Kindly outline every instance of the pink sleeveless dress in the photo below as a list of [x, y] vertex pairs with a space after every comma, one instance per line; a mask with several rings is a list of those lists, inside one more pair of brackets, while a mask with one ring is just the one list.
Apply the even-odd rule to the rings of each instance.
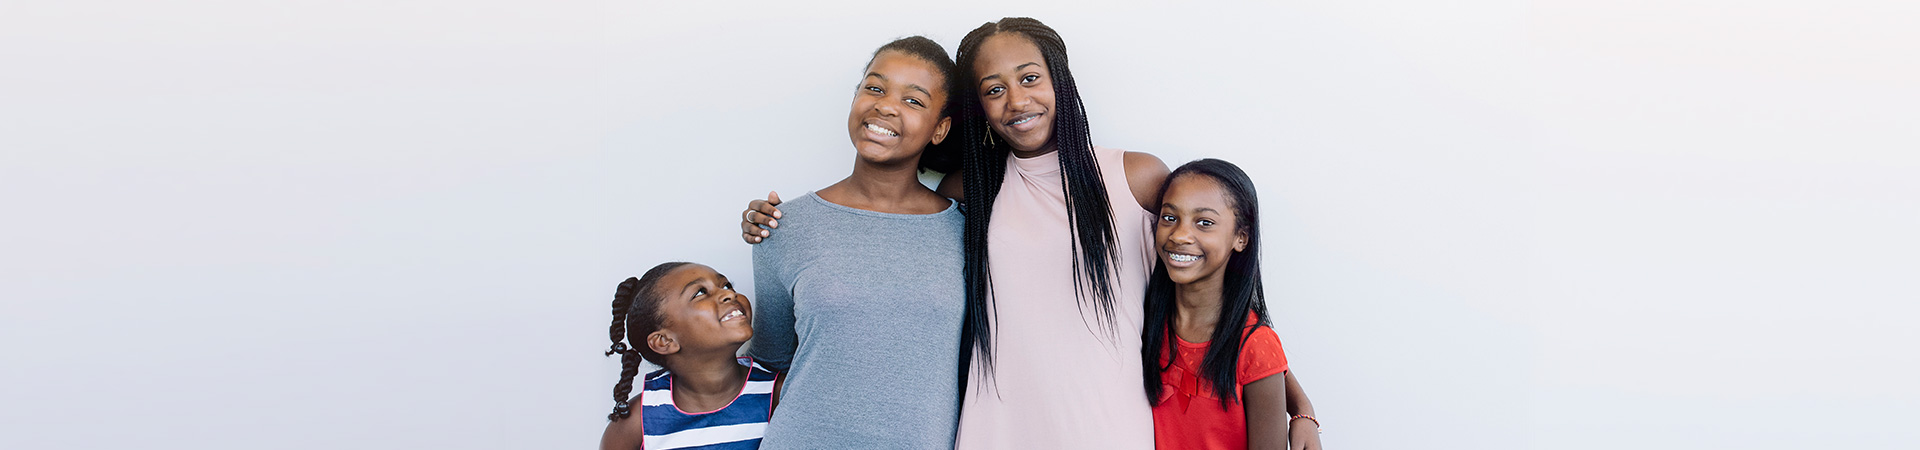
[[1094, 147], [1114, 216], [1119, 264], [1114, 281], [1115, 325], [1107, 326], [1087, 303], [1085, 310], [1075, 295], [1071, 228], [1068, 219], [1057, 152], [1029, 159], [1009, 158], [1005, 179], [996, 200], [988, 238], [992, 283], [995, 371], [983, 379], [977, 357], [963, 404], [956, 442], [957, 449], [1153, 449], [1154, 441], [1152, 414], [1142, 384], [1140, 347], [1144, 290], [1153, 266], [1152, 225], [1157, 214], [1143, 210], [1128, 189], [1123, 150]]

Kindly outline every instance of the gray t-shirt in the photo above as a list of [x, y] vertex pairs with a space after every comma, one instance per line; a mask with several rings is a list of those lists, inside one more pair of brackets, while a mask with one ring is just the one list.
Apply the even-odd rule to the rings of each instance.
[[963, 217], [957, 204], [935, 215], [883, 214], [830, 203], [810, 194], [780, 204], [783, 215], [773, 237], [754, 247], [755, 296], [753, 302], [755, 335], [749, 353], [763, 366], [787, 373], [781, 398], [765, 433], [761, 449], [826, 448], [924, 449], [952, 447], [957, 419], [957, 351], [964, 304], [962, 237]]

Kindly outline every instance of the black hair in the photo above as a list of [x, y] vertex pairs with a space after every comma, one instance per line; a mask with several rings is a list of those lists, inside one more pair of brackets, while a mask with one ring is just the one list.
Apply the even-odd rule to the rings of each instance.
[[[989, 37], [1003, 33], [1016, 33], [1034, 44], [1039, 50], [1051, 76], [1055, 99], [1051, 139], [1059, 155], [1072, 243], [1078, 254], [1074, 261], [1075, 289], [1083, 314], [1090, 304], [1107, 332], [1117, 330], [1113, 289], [1114, 269], [1118, 264], [1117, 241], [1107, 191], [1091, 142], [1086, 113], [1069, 65], [1064, 41], [1055, 30], [1032, 18], [1014, 17], [984, 24], [965, 35], [958, 50], [957, 66], [971, 75], [981, 44]], [[1006, 139], [994, 139], [979, 98], [972, 78], [955, 84], [954, 98], [960, 113], [949, 139], [963, 144], [964, 198], [968, 204], [964, 230], [966, 304], [961, 345], [961, 386], [965, 386], [973, 353], [978, 352], [984, 374], [993, 371], [991, 286], [987, 237], [995, 199], [1002, 184], [1009, 150]]]
[[[954, 87], [960, 83], [955, 74], [955, 63], [941, 45], [928, 38], [916, 35], [898, 39], [882, 46], [875, 51], [869, 61], [868, 66], [882, 53], [888, 51], [897, 51], [932, 64], [943, 79], [943, 83], [940, 87], [948, 98], [939, 112], [939, 117], [943, 118], [952, 117], [956, 100]], [[923, 151], [918, 163], [921, 171], [931, 170], [943, 173], [950, 173], [959, 163], [958, 151], [961, 146], [953, 144], [959, 135], [951, 134], [941, 143], [929, 143]]]
[[[1211, 179], [1221, 186], [1233, 211], [1237, 230], [1246, 233], [1245, 249], [1231, 255], [1224, 269], [1222, 296], [1218, 320], [1201, 364], [1200, 377], [1211, 383], [1223, 406], [1241, 401], [1236, 394], [1238, 359], [1245, 341], [1259, 325], [1272, 326], [1266, 307], [1260, 268], [1259, 208], [1254, 185], [1248, 176], [1234, 164], [1222, 160], [1209, 158], [1190, 162], [1171, 172], [1159, 190], [1163, 198], [1168, 187], [1177, 179], [1187, 176], [1203, 176]], [[1157, 263], [1147, 286], [1141, 349], [1145, 389], [1149, 402], [1157, 402], [1160, 397], [1162, 372], [1171, 367], [1178, 354], [1177, 345], [1171, 337], [1178, 306], [1174, 295], [1174, 286], [1164, 265]], [[1244, 327], [1250, 313], [1256, 318], [1256, 326]], [[1163, 353], [1168, 356], [1167, 365], [1158, 364]]]
[[614, 387], [613, 394], [616, 404], [608, 419], [617, 421], [628, 417], [632, 411], [629, 402], [633, 381], [638, 372], [639, 364], [643, 359], [659, 363], [662, 357], [645, 344], [646, 337], [666, 325], [659, 313], [660, 297], [656, 290], [656, 285], [667, 273], [691, 263], [683, 262], [669, 262], [657, 265], [638, 278], [628, 278], [618, 285], [612, 304], [612, 322], [610, 328], [610, 336], [613, 343], [606, 355], [620, 354], [622, 365], [621, 378]]

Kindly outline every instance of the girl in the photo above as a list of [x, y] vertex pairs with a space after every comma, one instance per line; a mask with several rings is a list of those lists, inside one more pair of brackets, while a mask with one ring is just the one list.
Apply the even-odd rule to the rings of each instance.
[[[1267, 313], [1259, 269], [1258, 205], [1254, 187], [1244, 172], [1229, 162], [1207, 158], [1183, 165], [1169, 176], [1163, 191], [1153, 239], [1160, 262], [1147, 288], [1145, 329], [1142, 335], [1143, 380], [1151, 401], [1157, 449], [1283, 449], [1292, 436], [1294, 449], [1319, 449], [1317, 423], [1303, 394], [1290, 388], [1288, 362]], [[1288, 416], [1287, 399], [1294, 395], [1303, 406], [1296, 415]]]
[[[1152, 445], [1150, 405], [1140, 393], [1139, 344], [1143, 292], [1151, 269], [1151, 226], [1167, 167], [1153, 155], [1094, 146], [1062, 38], [1052, 28], [1030, 18], [1008, 18], [985, 24], [964, 36], [958, 51], [959, 80], [952, 95], [957, 107], [952, 139], [962, 146], [960, 173], [946, 176], [937, 189], [944, 196], [968, 202], [964, 230], [965, 319], [959, 343], [957, 376], [964, 392], [956, 441], [957, 448], [1050, 448], [1149, 449]], [[742, 238], [753, 244], [769, 238], [782, 217], [777, 196], [751, 202], [742, 222]]]
[[846, 127], [856, 154], [850, 177], [781, 205], [791, 214], [781, 238], [754, 248], [756, 291], [762, 309], [754, 324], [759, 333], [751, 345], [752, 356], [785, 376], [780, 408], [767, 429], [763, 448], [950, 448], [958, 411], [957, 349], [963, 309], [961, 216], [957, 203], [920, 184], [916, 171], [936, 154], [952, 123], [947, 109], [953, 63], [938, 43], [916, 36], [893, 41], [875, 52], [856, 87]]
[[[692, 448], [742, 450], [757, 448], [774, 403], [771, 393], [777, 388], [774, 374], [746, 358], [735, 358], [737, 350], [752, 337], [752, 308], [747, 298], [735, 292], [726, 277], [703, 265], [671, 261], [652, 268], [640, 278], [630, 278], [620, 283], [612, 303], [613, 321], [610, 330], [613, 345], [606, 355], [621, 354], [623, 369], [614, 390], [615, 405], [600, 445], [603, 450], [662, 449]], [[645, 375], [643, 391], [632, 400], [628, 397], [642, 357], [665, 368]], [[631, 400], [640, 402], [639, 418], [632, 418]]]

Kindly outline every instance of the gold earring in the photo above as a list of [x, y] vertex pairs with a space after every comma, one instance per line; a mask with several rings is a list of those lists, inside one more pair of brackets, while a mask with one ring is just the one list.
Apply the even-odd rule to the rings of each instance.
[[995, 146], [995, 142], [993, 138], [993, 132], [990, 130], [985, 133], [985, 142], [987, 147], [991, 148]]

